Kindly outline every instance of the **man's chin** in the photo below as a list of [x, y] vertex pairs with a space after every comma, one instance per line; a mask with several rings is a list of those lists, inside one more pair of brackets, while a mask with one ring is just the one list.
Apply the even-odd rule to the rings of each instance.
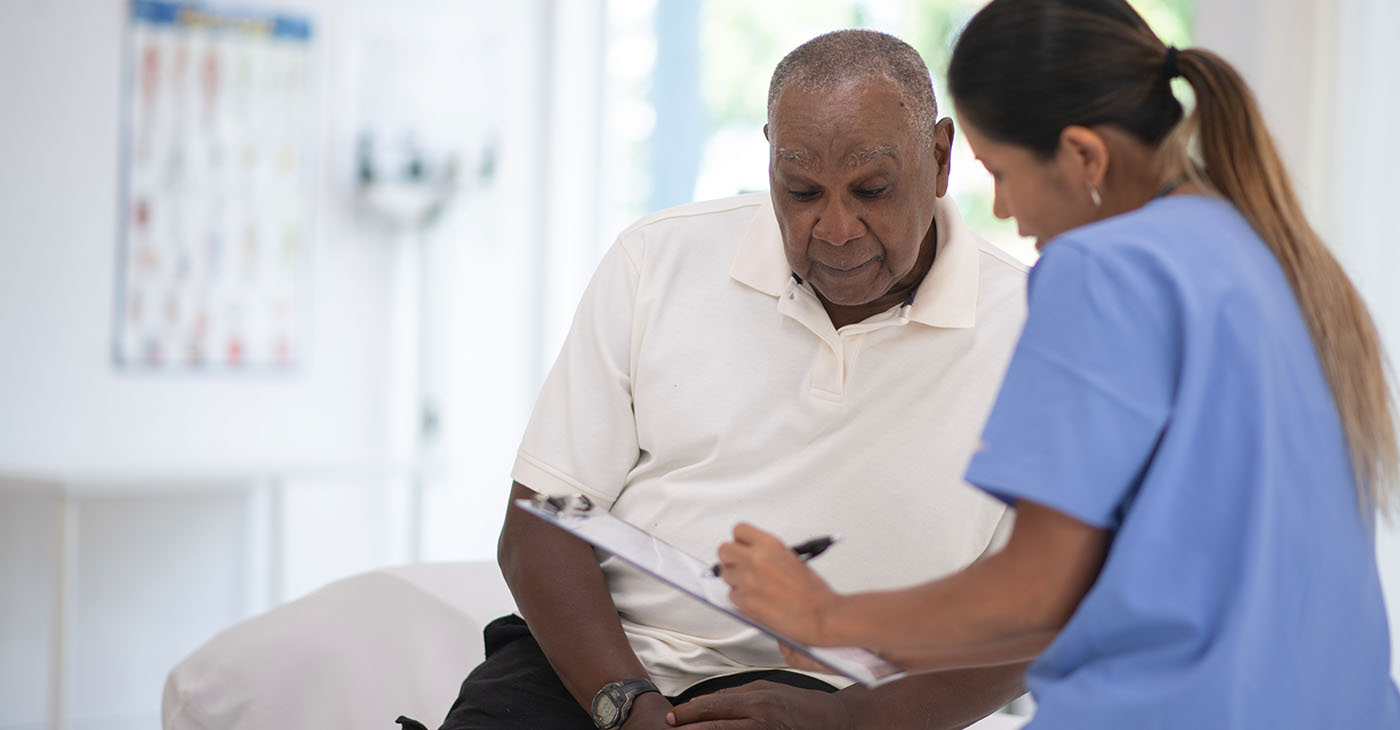
[[868, 285], [857, 285], [826, 282], [813, 282], [813, 286], [825, 301], [831, 304], [851, 307], [868, 305], [878, 299], [884, 292], [875, 287]]
[[882, 296], [888, 288], [882, 280], [877, 259], [872, 260], [851, 269], [838, 269], [827, 266], [815, 265], [808, 272], [811, 277], [810, 281], [825, 300], [831, 303], [846, 306], [859, 306], [868, 304]]

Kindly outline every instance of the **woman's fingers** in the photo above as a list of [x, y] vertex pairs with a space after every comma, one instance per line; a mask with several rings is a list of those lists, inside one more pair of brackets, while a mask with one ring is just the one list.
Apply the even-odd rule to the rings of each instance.
[[780, 644], [779, 647], [785, 659], [790, 667], [795, 669], [827, 673], [839, 673], [802, 652], [796, 650], [785, 644]]
[[823, 608], [834, 596], [827, 585], [785, 544], [775, 536], [746, 523], [741, 523], [734, 528], [734, 541], [721, 545], [716, 554], [722, 567], [721, 576], [730, 587], [730, 599], [741, 612], [799, 641], [810, 641], [817, 638]]
[[722, 567], [721, 576], [732, 586], [738, 585], [737, 581], [750, 577], [761, 570], [768, 569], [771, 562], [775, 559], [779, 560], [792, 553], [776, 536], [747, 523], [738, 523], [733, 530], [734, 540], [721, 545], [717, 551], [718, 561]]
[[743, 545], [763, 546], [762, 545], [782, 544], [776, 536], [748, 523], [741, 522], [735, 525], [733, 532], [734, 542]]

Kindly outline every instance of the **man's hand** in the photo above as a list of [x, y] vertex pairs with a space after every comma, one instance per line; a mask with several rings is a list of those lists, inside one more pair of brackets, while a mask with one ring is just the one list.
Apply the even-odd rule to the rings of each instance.
[[668, 723], [667, 716], [672, 709], [670, 702], [664, 696], [657, 692], [649, 692], [635, 697], [631, 712], [620, 730], [669, 730], [672, 726]]
[[701, 696], [675, 707], [672, 713], [675, 725], [690, 730], [847, 730], [856, 726], [849, 708], [836, 693], [802, 689], [766, 681], [759, 681]]

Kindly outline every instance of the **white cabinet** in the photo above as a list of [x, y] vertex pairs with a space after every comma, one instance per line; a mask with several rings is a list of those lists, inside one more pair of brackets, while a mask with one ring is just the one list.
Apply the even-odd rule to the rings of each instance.
[[415, 543], [406, 476], [381, 469], [331, 470], [286, 476], [0, 477], [0, 730], [158, 728], [161, 693], [166, 674], [175, 663], [224, 627], [347, 575], [411, 559]]

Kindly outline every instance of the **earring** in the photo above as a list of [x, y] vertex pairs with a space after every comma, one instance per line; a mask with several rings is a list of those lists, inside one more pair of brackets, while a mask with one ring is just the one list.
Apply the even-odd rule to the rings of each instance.
[[1091, 183], [1086, 183], [1087, 185], [1091, 200], [1096, 208], [1102, 207], [1102, 199], [1096, 187]]

